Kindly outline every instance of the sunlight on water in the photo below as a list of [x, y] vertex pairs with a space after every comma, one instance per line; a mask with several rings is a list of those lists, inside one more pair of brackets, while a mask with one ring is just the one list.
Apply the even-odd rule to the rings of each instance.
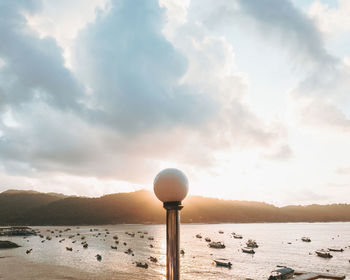
[[[286, 265], [298, 270], [326, 272], [350, 276], [350, 223], [300, 223], [294, 224], [215, 224], [208, 225], [186, 224], [181, 226], [181, 246], [185, 251], [185, 255], [181, 257], [181, 263], [182, 279], [243, 279], [247, 278], [258, 279], [267, 279], [273, 269], [278, 265]], [[101, 274], [122, 272], [130, 273], [132, 279], [164, 279], [166, 271], [166, 238], [164, 225], [115, 225], [111, 226], [95, 226], [73, 227], [67, 232], [63, 231], [68, 227], [37, 227], [45, 237], [49, 235], [53, 238], [42, 243], [42, 239], [38, 236], [25, 239], [18, 237], [7, 238], [24, 246], [18, 249], [1, 251], [0, 254], [9, 254], [21, 256], [39, 263], [61, 265], [77, 268], [88, 272]], [[315, 256], [314, 250], [330, 247], [341, 247], [346, 250], [341, 253], [333, 252], [333, 259], [325, 259]], [[255, 239], [259, 245], [255, 255], [242, 253], [241, 249], [249, 238]], [[232, 269], [214, 266], [212, 260], [217, 258], [226, 258], [233, 264]], [[205, 237], [209, 237], [214, 241], [222, 241], [226, 244], [226, 249], [213, 249], [208, 247]], [[148, 262], [149, 269], [137, 268], [134, 261]], [[313, 242], [308, 243], [300, 241], [301, 236], [309, 236]], [[231, 236], [232, 231], [243, 235], [243, 239], [235, 239]], [[154, 263], [149, 261], [150, 256], [158, 258], [158, 262]], [[33, 247], [33, 252], [27, 256], [24, 251]], [[133, 250], [134, 256], [124, 253], [129, 248]], [[120, 238], [118, 245], [112, 237], [116, 235]], [[87, 240], [88, 248], [84, 249], [81, 243]], [[101, 262], [96, 260], [97, 253], [103, 257]], [[135, 232], [134, 238], [124, 232]], [[203, 235], [201, 239], [194, 237], [199, 233]], [[72, 251], [67, 251], [65, 247], [72, 247]], [[110, 248], [117, 245], [117, 250]], [[219, 230], [225, 232], [220, 235]], [[99, 229], [91, 232], [90, 229]], [[73, 238], [68, 237], [75, 234]]]

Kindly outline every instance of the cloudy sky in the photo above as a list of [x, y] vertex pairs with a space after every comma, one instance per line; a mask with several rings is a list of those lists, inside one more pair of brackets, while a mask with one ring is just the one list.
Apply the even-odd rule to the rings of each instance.
[[319, 203], [350, 202], [350, 1], [345, 0], [65, 0], [1, 0], [0, 6], [0, 191], [12, 188], [90, 196], [152, 188], [153, 177], [164, 167], [181, 168], [189, 177], [191, 194], [230, 199], [266, 201], [277, 205]]

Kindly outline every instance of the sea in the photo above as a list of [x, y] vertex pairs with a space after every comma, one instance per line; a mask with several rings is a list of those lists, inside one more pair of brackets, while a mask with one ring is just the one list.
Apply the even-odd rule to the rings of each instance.
[[[181, 224], [181, 247], [185, 253], [180, 259], [181, 265], [181, 279], [267, 279], [271, 273], [278, 265], [287, 266], [296, 270], [344, 275], [350, 278], [350, 223], [268, 223], [240, 224], [229, 223], [225, 224]], [[102, 274], [108, 271], [118, 274], [118, 272], [130, 275], [129, 279], [165, 279], [166, 269], [166, 230], [165, 225], [155, 225], [121, 224], [122, 225], [86, 226], [69, 226], [31, 227], [40, 231], [44, 235], [44, 239], [36, 236], [26, 238], [20, 237], [1, 237], [1, 240], [10, 240], [21, 245], [21, 249], [1, 250], [0, 254], [10, 254], [14, 257], [25, 257], [36, 263], [51, 265], [60, 265], [79, 269], [96, 274]], [[326, 249], [332, 247], [343, 248], [344, 252], [331, 252], [334, 258], [326, 259], [316, 256], [315, 251], [319, 249]], [[255, 255], [243, 253], [241, 249], [249, 238], [256, 241], [259, 247], [255, 249]], [[213, 241], [221, 241], [227, 246], [223, 249], [210, 248], [204, 237], [209, 237]], [[224, 267], [218, 267], [212, 261], [218, 258], [224, 258], [232, 263], [231, 269]], [[135, 261], [145, 262], [149, 265], [148, 269], [136, 267]], [[241, 234], [243, 239], [234, 239], [232, 233]], [[300, 239], [305, 236], [309, 237], [312, 242], [304, 242]], [[84, 249], [80, 243], [84, 241], [88, 242], [88, 248]], [[150, 256], [157, 258], [158, 262], [154, 263], [149, 260]], [[132, 249], [134, 255], [124, 253], [128, 248]], [[102, 255], [101, 262], [96, 259], [96, 254]], [[119, 244], [115, 243], [113, 236], [118, 236]], [[29, 255], [24, 253], [29, 249], [33, 249]], [[67, 251], [65, 247], [71, 247], [73, 251]], [[125, 233], [135, 233], [134, 237]], [[203, 238], [197, 238], [196, 234], [200, 234]], [[51, 236], [52, 240], [46, 240], [47, 236]], [[111, 246], [118, 246], [112, 250]], [[75, 234], [73, 238], [68, 237]]]

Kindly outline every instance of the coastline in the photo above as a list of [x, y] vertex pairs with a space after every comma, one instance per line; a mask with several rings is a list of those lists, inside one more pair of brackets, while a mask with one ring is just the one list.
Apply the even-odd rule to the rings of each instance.
[[[98, 279], [105, 280], [109, 279], [114, 280], [120, 280], [132, 278], [133, 279], [137, 279], [133, 275], [125, 273], [107, 271], [103, 274], [99, 273], [86, 272], [80, 269], [61, 265], [56, 265], [34, 262], [23, 257], [19, 256], [14, 256], [7, 254], [3, 256], [0, 256], [0, 279], [13, 280], [21, 279], [22, 280], [45, 280], [49, 279], [56, 280], [89, 280]], [[142, 277], [138, 279], [143, 279]]]

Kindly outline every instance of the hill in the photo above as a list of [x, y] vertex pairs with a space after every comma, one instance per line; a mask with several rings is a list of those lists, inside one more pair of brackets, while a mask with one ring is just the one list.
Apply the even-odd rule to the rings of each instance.
[[[50, 193], [46, 194], [32, 191], [16, 191], [12, 190], [0, 193], [0, 225], [73, 225], [96, 224], [141, 223], [164, 223], [165, 215], [162, 205], [151, 192], [143, 190], [129, 193], [122, 193], [107, 195], [98, 198], [74, 197]], [[321, 222], [350, 221], [350, 205], [345, 204], [295, 206], [277, 207], [273, 205], [260, 202], [238, 201], [225, 200], [195, 196], [191, 196], [184, 201], [184, 208], [181, 212], [182, 223], [221, 223], [225, 222], [244, 223], [267, 222]]]

